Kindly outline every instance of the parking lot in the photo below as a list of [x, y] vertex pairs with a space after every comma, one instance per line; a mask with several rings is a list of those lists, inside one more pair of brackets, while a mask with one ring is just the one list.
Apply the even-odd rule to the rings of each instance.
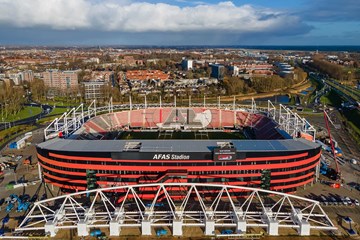
[[[31, 203], [40, 199], [53, 196], [58, 190], [47, 185], [42, 184], [39, 178], [36, 155], [35, 144], [43, 141], [43, 129], [33, 131], [33, 137], [30, 145], [27, 146], [23, 149], [11, 149], [7, 148], [2, 150], [1, 153], [0, 163], [6, 163], [6, 167], [0, 177], [0, 222], [6, 232], [11, 232], [18, 225], [18, 221], [21, 221], [27, 209], [31, 208]], [[25, 161], [31, 157], [31, 161], [28, 165]], [[10, 204], [5, 203], [10, 200]], [[7, 216], [9, 220], [7, 223]]]

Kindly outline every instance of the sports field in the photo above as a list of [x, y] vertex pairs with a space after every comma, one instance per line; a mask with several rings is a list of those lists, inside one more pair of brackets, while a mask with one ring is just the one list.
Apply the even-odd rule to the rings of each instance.
[[213, 140], [220, 139], [246, 139], [245, 135], [241, 131], [231, 132], [222, 132], [220, 131], [216, 132], [182, 131], [155, 131], [151, 132], [133, 131], [122, 131], [124, 132], [119, 132], [118, 139], [124, 140], [141, 139], [150, 139], [148, 140], [155, 139], [175, 139], [194, 140], [198, 139], [200, 140], [209, 139]]

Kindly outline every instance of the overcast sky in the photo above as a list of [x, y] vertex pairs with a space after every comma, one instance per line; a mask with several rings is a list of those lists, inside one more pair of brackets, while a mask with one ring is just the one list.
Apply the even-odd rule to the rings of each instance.
[[21, 45], [105, 45], [109, 44], [130, 45], [359, 45], [360, 33], [360, 0], [235, 0], [231, 1], [201, 0], [146, 0], [142, 1], [132, 0], [0, 0], [0, 44]]

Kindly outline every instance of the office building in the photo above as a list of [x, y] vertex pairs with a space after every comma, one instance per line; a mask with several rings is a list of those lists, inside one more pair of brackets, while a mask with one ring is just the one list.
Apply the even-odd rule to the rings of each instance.
[[217, 64], [213, 64], [209, 66], [211, 66], [211, 77], [219, 79], [223, 79], [224, 77], [225, 69], [223, 65]]

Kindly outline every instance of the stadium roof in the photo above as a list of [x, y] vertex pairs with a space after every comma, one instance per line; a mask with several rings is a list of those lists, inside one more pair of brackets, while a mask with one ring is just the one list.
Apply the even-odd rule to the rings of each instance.
[[319, 147], [318, 144], [301, 138], [297, 139], [267, 140], [84, 140], [62, 139], [56, 138], [39, 144], [37, 147], [55, 151], [86, 152], [122, 152], [129, 151], [129, 143], [134, 146], [137, 146], [138, 152], [181, 152], [185, 153], [194, 152], [212, 152], [213, 148], [218, 146], [218, 142], [230, 142], [236, 148], [237, 152], [275, 151], [298, 151], [306, 149], [314, 149]]

